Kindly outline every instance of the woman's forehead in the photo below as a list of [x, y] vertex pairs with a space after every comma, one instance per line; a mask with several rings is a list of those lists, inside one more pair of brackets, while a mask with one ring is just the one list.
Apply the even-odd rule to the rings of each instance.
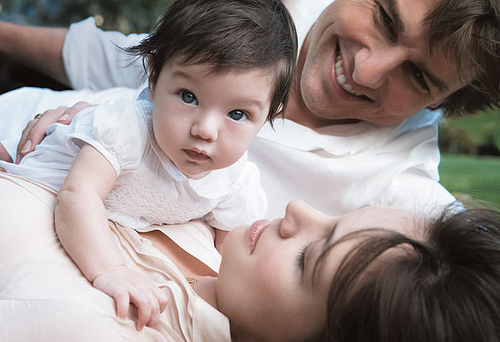
[[379, 228], [391, 230], [407, 235], [412, 235], [422, 223], [418, 215], [409, 211], [384, 207], [374, 206], [366, 206], [341, 217], [339, 220], [338, 234], [344, 235], [359, 230], [373, 228]]

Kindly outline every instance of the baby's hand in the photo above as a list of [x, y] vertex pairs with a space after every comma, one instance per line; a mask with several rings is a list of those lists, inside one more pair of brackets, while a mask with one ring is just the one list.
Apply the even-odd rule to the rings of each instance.
[[93, 286], [113, 298], [116, 303], [117, 317], [125, 319], [128, 312], [130, 303], [134, 304], [138, 310], [138, 318], [136, 324], [137, 330], [142, 330], [145, 325], [152, 326], [158, 323], [160, 314], [165, 309], [167, 301], [167, 296], [161, 289], [154, 285], [150, 279], [141, 274], [131, 270], [124, 265], [99, 275], [93, 281]]

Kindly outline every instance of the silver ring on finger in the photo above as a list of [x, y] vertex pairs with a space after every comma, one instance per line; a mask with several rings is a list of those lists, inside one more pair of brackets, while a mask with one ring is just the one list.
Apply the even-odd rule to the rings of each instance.
[[33, 119], [40, 119], [41, 118], [43, 114], [39, 113], [35, 115]]

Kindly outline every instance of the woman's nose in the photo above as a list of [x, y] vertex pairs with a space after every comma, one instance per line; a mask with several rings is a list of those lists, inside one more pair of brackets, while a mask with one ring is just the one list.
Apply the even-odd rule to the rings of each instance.
[[404, 62], [403, 52], [396, 49], [387, 49], [371, 50], [367, 48], [363, 48], [356, 52], [354, 59], [353, 73], [352, 76], [354, 81], [359, 84], [374, 89], [380, 87], [393, 71]]
[[216, 113], [204, 113], [198, 116], [191, 128], [191, 133], [194, 137], [209, 141], [209, 142], [216, 141], [218, 137], [219, 128], [219, 124]]
[[282, 220], [280, 228], [280, 235], [284, 238], [289, 238], [306, 231], [320, 231], [322, 228], [322, 219], [329, 217], [318, 211], [307, 204], [303, 201], [299, 200], [293, 200], [287, 205], [284, 219]]

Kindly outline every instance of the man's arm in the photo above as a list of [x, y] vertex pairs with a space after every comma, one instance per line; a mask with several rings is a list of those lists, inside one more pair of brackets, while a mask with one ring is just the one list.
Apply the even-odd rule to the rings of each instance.
[[65, 37], [68, 30], [65, 28], [52, 28], [20, 25], [6, 22], [0, 22], [0, 53], [18, 63], [28, 66], [49, 76], [64, 84], [69, 85], [69, 81], [63, 63], [62, 50]]

